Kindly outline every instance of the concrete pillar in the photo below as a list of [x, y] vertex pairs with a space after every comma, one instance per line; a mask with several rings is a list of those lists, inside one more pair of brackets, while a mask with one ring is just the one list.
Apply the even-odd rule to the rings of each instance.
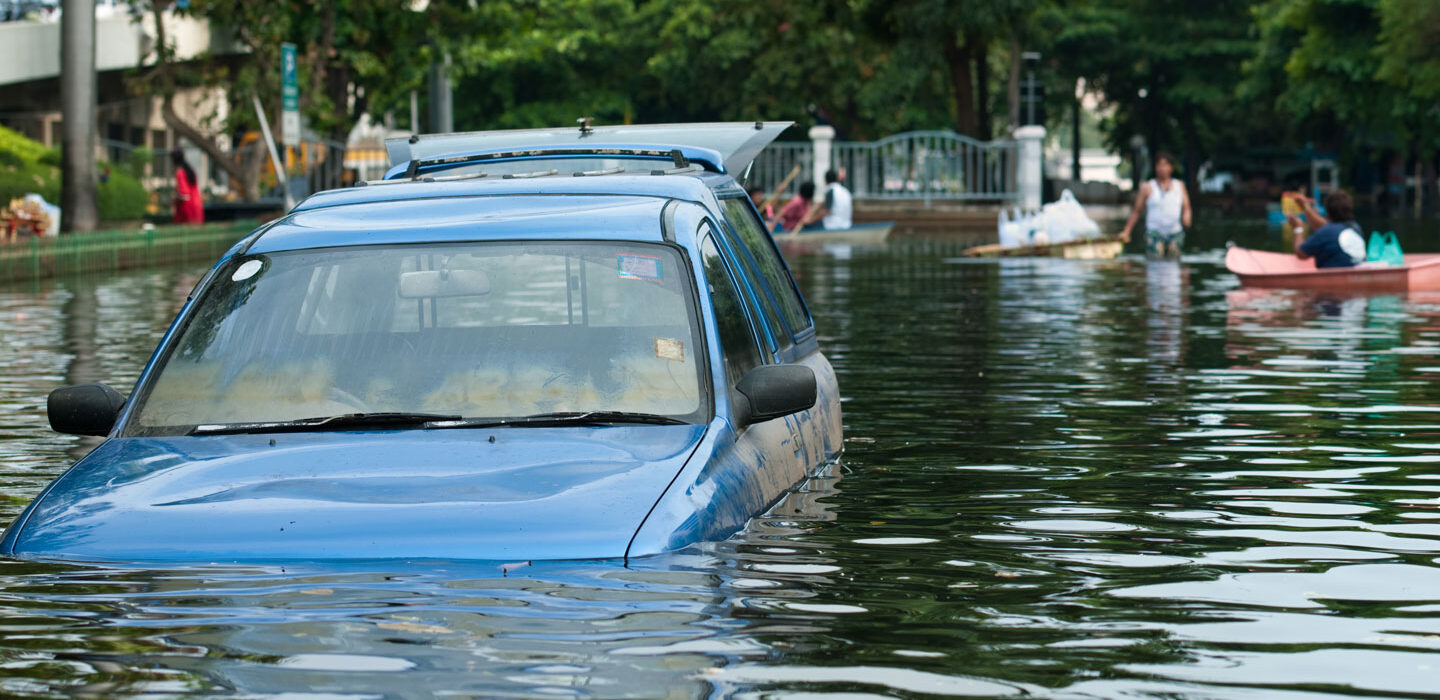
[[1018, 144], [1016, 183], [1021, 207], [1026, 208], [1039, 208], [1042, 204], [1043, 170], [1043, 142], [1046, 135], [1045, 127], [1036, 125], [1026, 125], [1015, 130], [1014, 137]]
[[98, 222], [96, 157], [94, 150], [96, 142], [96, 105], [97, 101], [95, 5], [94, 0], [64, 0], [61, 18], [61, 103], [63, 115], [62, 136], [63, 152], [61, 206], [61, 221], [64, 232], [95, 230]]
[[825, 185], [824, 178], [826, 172], [832, 168], [832, 148], [836, 133], [833, 127], [826, 125], [816, 125], [809, 130], [808, 135], [812, 142], [813, 169], [812, 173], [817, 196], [824, 192]]

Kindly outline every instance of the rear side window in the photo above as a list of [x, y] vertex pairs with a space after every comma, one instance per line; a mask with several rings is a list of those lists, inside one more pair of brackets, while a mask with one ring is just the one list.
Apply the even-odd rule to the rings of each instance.
[[746, 372], [761, 364], [761, 358], [746, 316], [743, 302], [724, 261], [711, 237], [707, 234], [701, 244], [701, 252], [704, 260], [705, 276], [715, 313], [721, 348], [724, 356], [727, 384], [734, 387]]
[[792, 331], [798, 333], [811, 327], [812, 321], [790, 275], [772, 241], [746, 198], [728, 198], [720, 201], [725, 215], [734, 228], [741, 242], [775, 296], [781, 313]]

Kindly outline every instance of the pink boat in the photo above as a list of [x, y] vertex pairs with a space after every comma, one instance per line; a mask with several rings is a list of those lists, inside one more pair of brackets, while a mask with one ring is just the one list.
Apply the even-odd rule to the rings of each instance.
[[1260, 251], [1233, 246], [1226, 252], [1226, 267], [1240, 278], [1241, 283], [1246, 286], [1272, 288], [1319, 289], [1332, 291], [1377, 292], [1440, 291], [1440, 254], [1405, 254], [1404, 265], [1397, 266], [1369, 263], [1347, 268], [1316, 268], [1312, 259], [1302, 260], [1291, 254]]

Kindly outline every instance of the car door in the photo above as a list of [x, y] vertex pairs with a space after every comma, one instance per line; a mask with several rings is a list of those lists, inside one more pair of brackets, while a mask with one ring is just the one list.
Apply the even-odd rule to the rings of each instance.
[[[702, 233], [699, 240], [724, 363], [724, 390], [733, 403], [737, 395], [736, 386], [746, 373], [760, 365], [774, 362], [772, 352], [768, 351], [763, 316], [755, 307], [743, 269], [725, 249], [724, 241], [709, 233]], [[734, 471], [725, 481], [746, 484], [740, 492], [749, 502], [747, 517], [779, 497], [784, 490], [805, 477], [809, 466], [805, 458], [799, 422], [794, 415], [745, 425], [729, 422], [735, 438], [716, 462], [730, 465]]]
[[843, 444], [838, 384], [832, 367], [820, 350], [811, 315], [788, 269], [748, 197], [742, 196], [721, 198], [720, 203], [728, 224], [728, 239], [740, 264], [756, 313], [772, 338], [770, 361], [806, 365], [815, 372], [817, 381], [817, 403], [810, 410], [788, 417], [795, 439], [796, 455], [812, 470], [838, 455]]

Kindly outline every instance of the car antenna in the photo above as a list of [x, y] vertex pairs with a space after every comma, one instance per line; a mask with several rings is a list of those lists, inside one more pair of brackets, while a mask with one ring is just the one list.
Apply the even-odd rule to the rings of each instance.
[[576, 120], [580, 125], [580, 136], [583, 138], [592, 134], [594, 130], [591, 125], [595, 117], [582, 117]]

